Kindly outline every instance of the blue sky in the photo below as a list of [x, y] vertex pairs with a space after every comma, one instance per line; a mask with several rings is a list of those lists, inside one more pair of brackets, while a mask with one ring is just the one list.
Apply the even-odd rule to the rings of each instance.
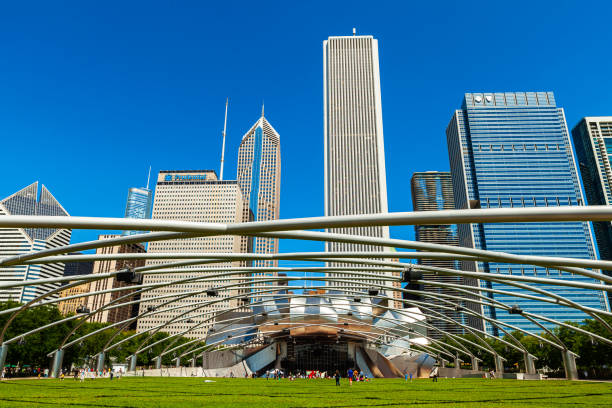
[[[225, 98], [230, 97], [225, 178], [235, 178], [237, 150], [241, 137], [257, 119], [264, 99], [267, 118], [281, 135], [282, 155], [281, 218], [323, 215], [322, 41], [331, 35], [349, 35], [355, 26], [360, 34], [370, 34], [379, 39], [389, 205], [391, 211], [411, 211], [409, 180], [414, 171], [449, 170], [445, 128], [465, 91], [554, 91], [559, 105], [564, 107], [570, 129], [583, 116], [612, 115], [612, 31], [609, 27], [612, 3], [604, 1], [424, 2], [215, 2], [168, 2], [59, 1], [53, 2], [5, 2], [0, 8], [0, 172], [0, 198], [38, 180], [47, 186], [71, 215], [122, 217], [128, 187], [145, 185], [149, 164], [155, 173], [162, 169], [218, 169]], [[96, 238], [97, 231], [73, 232], [73, 242]], [[395, 238], [413, 238], [412, 227], [391, 229]], [[283, 242], [281, 251], [298, 250], [294, 242]], [[319, 243], [304, 243], [300, 249], [321, 250]]]

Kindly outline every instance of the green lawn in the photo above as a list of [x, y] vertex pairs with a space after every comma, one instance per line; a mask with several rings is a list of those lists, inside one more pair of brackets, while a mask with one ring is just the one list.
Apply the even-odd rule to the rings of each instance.
[[216, 382], [206, 383], [200, 378], [143, 378], [127, 377], [119, 380], [97, 379], [81, 383], [70, 378], [63, 380], [13, 380], [0, 382], [0, 407], [215, 407], [239, 407], [244, 408], [267, 407], [442, 407], [603, 407], [608, 408], [612, 406], [612, 384], [591, 382], [491, 380], [475, 379], [440, 379], [438, 383], [433, 383], [429, 380], [416, 380], [412, 383], [406, 383], [402, 380], [388, 380], [380, 379], [365, 383], [354, 383], [351, 387], [343, 378], [341, 387], [336, 387], [333, 380], [283, 380], [279, 381], [260, 379], [211, 379]]

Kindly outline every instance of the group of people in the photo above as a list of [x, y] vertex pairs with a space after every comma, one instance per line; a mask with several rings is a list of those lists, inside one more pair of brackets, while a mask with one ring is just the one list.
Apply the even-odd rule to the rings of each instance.
[[6, 367], [0, 370], [0, 379], [22, 377], [29, 377], [42, 376], [47, 377], [49, 373], [49, 369], [43, 369], [36, 367]]
[[362, 381], [369, 381], [366, 374], [362, 371], [361, 372], [356, 369], [354, 370], [350, 368], [347, 371], [347, 377], [349, 381], [349, 385], [353, 385], [352, 384], [353, 381], [357, 382]]
[[[91, 369], [87, 370], [87, 369], [82, 368], [73, 370], [73, 375], [75, 380], [80, 379], [80, 382], [84, 382], [86, 378], [92, 379], [93, 380], [97, 378], [104, 378], [108, 377], [111, 381], [116, 376], [119, 380], [123, 374], [123, 370], [121, 368], [116, 372], [111, 369], [95, 370]], [[63, 372], [61, 377], [63, 380]]]

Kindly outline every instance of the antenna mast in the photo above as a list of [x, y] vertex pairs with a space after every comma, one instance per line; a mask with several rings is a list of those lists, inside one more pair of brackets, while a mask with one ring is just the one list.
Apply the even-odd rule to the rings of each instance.
[[228, 106], [229, 98], [227, 98], [226, 101], [225, 114], [224, 127], [222, 135], [223, 136], [222, 149], [221, 161], [220, 174], [220, 180], [223, 180], [224, 164], [224, 154], [225, 148], [226, 130], [227, 120]]
[[149, 187], [150, 177], [151, 171], [151, 167], [150, 165], [149, 169], [146, 188], [148, 191]]

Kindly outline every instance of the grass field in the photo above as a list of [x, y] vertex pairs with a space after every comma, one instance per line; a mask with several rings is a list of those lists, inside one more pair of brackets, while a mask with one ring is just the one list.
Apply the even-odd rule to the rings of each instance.
[[591, 382], [493, 380], [471, 379], [440, 379], [438, 383], [433, 383], [429, 380], [416, 380], [412, 383], [406, 383], [402, 380], [381, 379], [366, 383], [354, 383], [351, 387], [343, 378], [341, 387], [336, 387], [333, 380], [313, 380], [279, 381], [260, 379], [212, 379], [216, 382], [205, 383], [202, 378], [127, 378], [117, 380], [101, 379], [91, 380], [81, 383], [70, 378], [63, 380], [13, 380], [0, 382], [0, 407], [238, 407], [246, 408], [265, 407], [390, 407], [538, 407], [612, 407], [612, 384]]

